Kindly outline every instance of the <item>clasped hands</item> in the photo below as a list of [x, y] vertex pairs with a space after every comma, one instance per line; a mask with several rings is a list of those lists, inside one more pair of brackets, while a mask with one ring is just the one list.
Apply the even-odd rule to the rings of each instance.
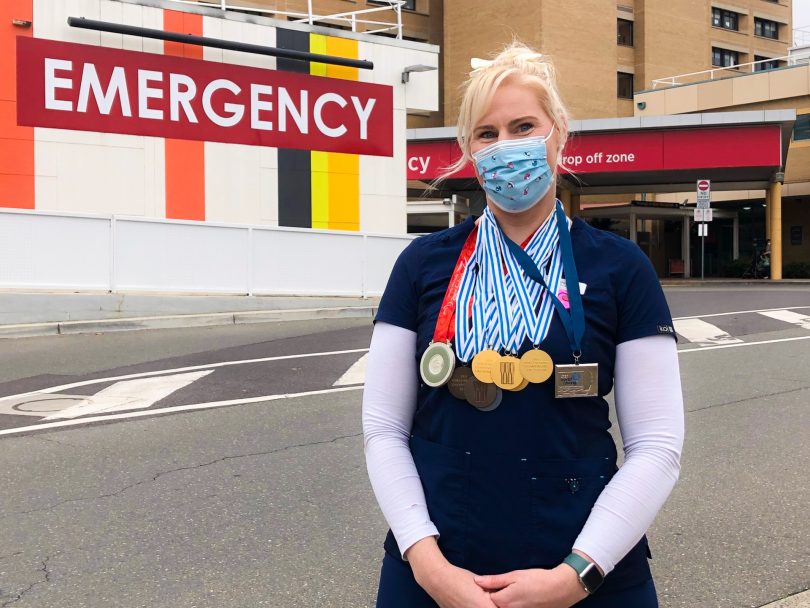
[[480, 576], [446, 562], [443, 566], [433, 571], [429, 578], [420, 583], [441, 608], [568, 608], [586, 597], [587, 594], [580, 584], [575, 571], [567, 565], [561, 565], [549, 570], [539, 569], [517, 570], [501, 574]]

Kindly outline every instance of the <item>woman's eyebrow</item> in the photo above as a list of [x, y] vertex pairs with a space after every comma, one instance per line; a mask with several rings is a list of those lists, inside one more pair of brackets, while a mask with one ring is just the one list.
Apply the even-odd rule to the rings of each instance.
[[531, 115], [527, 115], [510, 121], [509, 126], [512, 126], [518, 123], [520, 123], [527, 120], [528, 119], [537, 121], [540, 120], [536, 117]]

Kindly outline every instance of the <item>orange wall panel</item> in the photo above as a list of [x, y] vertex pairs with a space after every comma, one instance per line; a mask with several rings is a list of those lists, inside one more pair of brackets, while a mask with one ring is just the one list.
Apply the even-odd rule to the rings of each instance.
[[30, 127], [18, 127], [16, 116], [16, 44], [18, 36], [33, 36], [32, 28], [23, 28], [12, 25], [12, 19], [33, 21], [33, 9], [32, 0], [1, 0], [0, 5], [0, 207], [35, 209], [35, 200], [34, 129]]
[[[205, 221], [205, 143], [200, 141], [165, 139], [166, 218]], [[203, 16], [170, 10], [164, 10], [164, 31], [198, 35], [203, 35]], [[190, 45], [166, 41], [164, 47], [164, 54], [196, 59], [203, 59], [203, 47], [196, 45]]]

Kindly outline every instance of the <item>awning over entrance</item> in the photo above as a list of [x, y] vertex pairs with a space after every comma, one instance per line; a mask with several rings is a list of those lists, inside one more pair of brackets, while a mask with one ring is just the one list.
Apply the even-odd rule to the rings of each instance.
[[[562, 187], [576, 194], [597, 194], [693, 190], [697, 179], [711, 179], [713, 190], [755, 189], [766, 188], [773, 175], [783, 169], [795, 117], [795, 110], [760, 111], [572, 121], [570, 138], [565, 150]], [[460, 155], [454, 127], [408, 130], [408, 179], [428, 181], [438, 178]], [[474, 177], [473, 167], [469, 164], [455, 179]]]
[[[766, 190], [765, 234], [771, 239], [771, 277], [781, 279], [781, 184], [795, 117], [795, 110], [772, 110], [571, 121], [571, 137], [565, 148], [559, 182], [560, 196], [569, 211], [577, 215], [580, 211], [580, 195], [627, 194], [632, 201], [634, 193], [694, 192], [697, 180], [711, 180], [711, 191]], [[429, 182], [441, 176], [460, 155], [454, 127], [408, 130], [407, 173], [409, 180]], [[471, 193], [478, 189], [471, 164], [439, 186], [438, 196], [448, 196], [455, 190]], [[681, 251], [677, 261], [686, 262], [684, 276], [689, 276], [690, 224], [690, 209], [684, 207], [666, 221], [682, 223]], [[634, 205], [622, 210], [631, 219], [627, 237], [636, 240], [636, 218], [646, 217], [648, 210]], [[735, 210], [733, 218], [733, 260], [738, 256], [738, 220]], [[600, 216], [592, 206], [587, 212], [592, 217]], [[617, 210], [606, 208], [605, 213], [615, 215]], [[675, 238], [673, 234], [662, 234], [662, 238]]]

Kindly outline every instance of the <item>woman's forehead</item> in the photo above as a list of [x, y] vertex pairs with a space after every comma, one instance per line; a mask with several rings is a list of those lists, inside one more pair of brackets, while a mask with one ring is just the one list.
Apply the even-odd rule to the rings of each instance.
[[531, 86], [510, 80], [503, 83], [494, 91], [487, 107], [480, 116], [476, 126], [497, 122], [506, 124], [517, 118], [532, 117], [542, 120], [550, 120], [539, 100], [537, 90]]

